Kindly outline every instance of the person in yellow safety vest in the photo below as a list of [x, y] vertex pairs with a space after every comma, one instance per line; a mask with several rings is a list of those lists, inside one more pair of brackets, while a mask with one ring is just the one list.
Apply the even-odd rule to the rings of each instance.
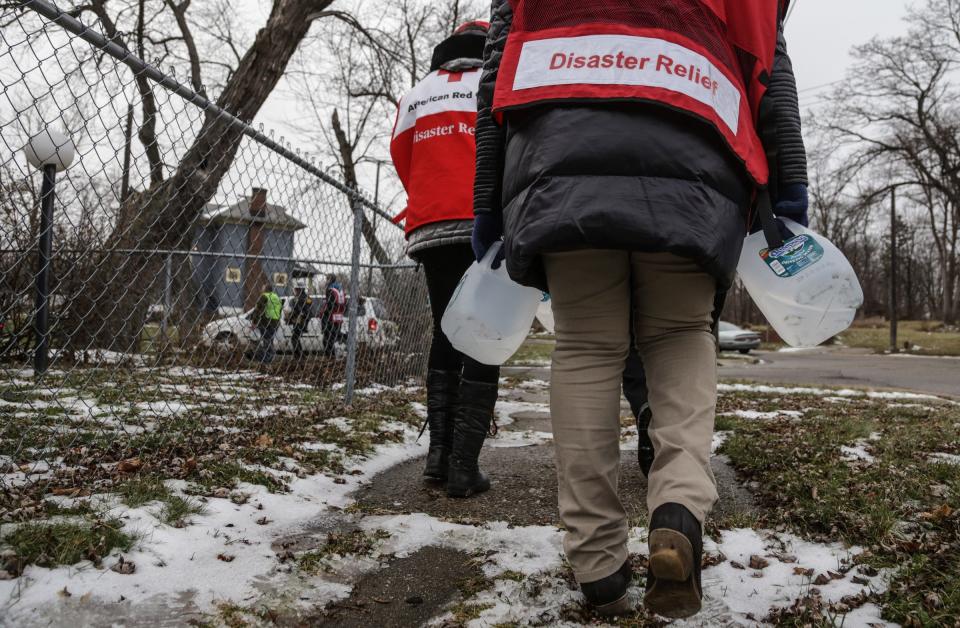
[[280, 297], [274, 290], [273, 286], [268, 284], [259, 298], [254, 310], [252, 319], [261, 335], [255, 353], [254, 358], [263, 363], [271, 363], [275, 354], [273, 345], [275, 335], [278, 329], [282, 315], [283, 303]]

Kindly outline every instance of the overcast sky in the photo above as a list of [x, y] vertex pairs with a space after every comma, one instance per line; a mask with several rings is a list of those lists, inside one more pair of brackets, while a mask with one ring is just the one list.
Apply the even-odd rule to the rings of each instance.
[[793, 0], [795, 5], [786, 28], [788, 46], [801, 92], [801, 102], [805, 107], [816, 102], [829, 90], [817, 89], [821, 85], [842, 79], [851, 62], [850, 49], [857, 44], [864, 43], [874, 36], [889, 36], [901, 33], [905, 27], [902, 18], [906, 15], [908, 3], [903, 0]]

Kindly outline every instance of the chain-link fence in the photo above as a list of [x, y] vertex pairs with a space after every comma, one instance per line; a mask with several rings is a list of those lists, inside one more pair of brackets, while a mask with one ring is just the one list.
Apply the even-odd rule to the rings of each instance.
[[[34, 0], [0, 8], [0, 378], [0, 509], [2, 521], [27, 519], [46, 495], [89, 492], [117, 465], [177, 467], [165, 477], [189, 475], [192, 461], [218, 456], [224, 441], [237, 440], [232, 456], [268, 432], [286, 420], [290, 427], [322, 399], [334, 404], [350, 401], [355, 387], [399, 384], [422, 376], [431, 326], [423, 277], [403, 256], [403, 234], [373, 202], [342, 184], [312, 160], [217, 107], [204, 96], [47, 2]], [[68, 157], [71, 142], [77, 152], [69, 168], [33, 167], [24, 154], [29, 143], [42, 153], [44, 140], [54, 145], [51, 162]], [[278, 321], [271, 290], [283, 301]], [[237, 464], [263, 463], [240, 456]]]

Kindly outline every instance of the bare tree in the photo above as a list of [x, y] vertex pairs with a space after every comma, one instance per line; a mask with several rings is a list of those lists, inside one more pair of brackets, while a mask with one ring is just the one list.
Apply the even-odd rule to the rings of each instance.
[[[154, 88], [144, 76], [137, 75], [136, 84], [143, 115], [139, 135], [150, 165], [149, 188], [132, 192], [122, 204], [118, 225], [107, 242], [108, 250], [137, 248], [146, 241], [155, 249], [183, 249], [191, 246], [192, 229], [205, 204], [212, 198], [232, 164], [244, 133], [230, 118], [208, 112], [199, 130], [168, 175], [164, 170], [156, 138], [156, 106]], [[307, 33], [313, 20], [322, 16], [333, 0], [274, 0], [268, 19], [232, 69], [214, 103], [246, 123], [252, 120], [285, 72], [288, 63]], [[117, 258], [108, 254], [89, 281], [91, 290], [71, 305], [80, 312], [79, 320], [96, 319], [101, 324], [88, 326], [93, 330], [75, 337], [77, 342], [87, 342], [98, 337], [112, 345], [130, 348], [137, 340], [148, 303], [145, 283], [132, 278], [156, 276], [161, 259], [158, 255], [145, 255]], [[141, 49], [148, 40], [153, 46], [169, 46], [173, 40], [179, 40], [188, 60], [190, 81], [194, 88], [203, 88], [202, 63], [188, 16], [190, 0], [164, 0], [161, 6], [142, 0], [94, 0], [73, 10], [78, 16], [93, 11], [107, 36], [126, 48], [131, 34], [120, 32], [117, 17], [128, 22], [131, 10], [135, 12], [133, 39]], [[148, 39], [145, 25], [161, 14], [173, 17], [173, 37]], [[124, 286], [123, 305], [117, 303], [117, 285]]]
[[[321, 40], [299, 59], [294, 70], [296, 96], [307, 105], [307, 121], [293, 126], [327, 146], [328, 153], [336, 160], [348, 185], [357, 186], [362, 165], [386, 162], [390, 137], [397, 107], [404, 93], [419, 81], [429, 70], [433, 46], [453, 32], [462, 21], [482, 16], [486, 5], [477, 1], [448, 0], [438, 3], [426, 3], [409, 0], [390, 2], [380, 0], [366, 4], [358, 3], [337, 13], [338, 21], [328, 23], [318, 36]], [[388, 247], [379, 241], [371, 224], [364, 218], [363, 235], [378, 262], [389, 263]], [[400, 188], [395, 179], [390, 187], [394, 198], [400, 196]]]
[[855, 49], [856, 63], [834, 95], [834, 105], [823, 127], [848, 155], [851, 170], [877, 182], [871, 196], [878, 196], [892, 183], [913, 185], [921, 194], [929, 228], [942, 272], [943, 305], [941, 315], [945, 323], [955, 323], [958, 313], [958, 275], [960, 271], [960, 109], [953, 71], [960, 58], [960, 3], [956, 0], [928, 0], [910, 14], [908, 31], [904, 36], [874, 40]]

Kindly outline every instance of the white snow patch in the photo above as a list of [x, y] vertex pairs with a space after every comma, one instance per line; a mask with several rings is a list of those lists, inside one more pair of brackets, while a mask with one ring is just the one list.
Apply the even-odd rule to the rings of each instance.
[[730, 412], [720, 413], [719, 416], [733, 416], [739, 418], [750, 420], [772, 420], [782, 417], [801, 418], [804, 412], [792, 410], [780, 410], [767, 412], [751, 410], [735, 410]]
[[[746, 617], [749, 613], [760, 619], [773, 608], [788, 606], [796, 599], [808, 593], [812, 584], [811, 579], [794, 573], [794, 567], [812, 568], [818, 574], [834, 571], [862, 550], [856, 547], [846, 548], [838, 544], [820, 544], [807, 541], [793, 535], [746, 529], [725, 530], [717, 543], [705, 539], [704, 550], [712, 552], [721, 551], [729, 560], [703, 571], [705, 605], [719, 601], [743, 624], [753, 625]], [[843, 596], [859, 594], [863, 587], [849, 580], [855, 574], [851, 572], [844, 578], [819, 587], [824, 599], [831, 602], [839, 601]], [[733, 568], [731, 560], [747, 566], [752, 555], [764, 556], [771, 564], [760, 572], [761, 577], [753, 578], [754, 570]], [[857, 617], [879, 617], [879, 608], [866, 606]], [[797, 557], [797, 563], [781, 563], [773, 554], [789, 554]], [[873, 589], [881, 593], [886, 586], [883, 574], [872, 581]], [[676, 625], [698, 625], [696, 622]], [[864, 625], [848, 622], [844, 625]]]
[[[320, 474], [300, 479], [288, 475], [290, 493], [271, 493], [260, 485], [241, 484], [238, 490], [249, 495], [249, 501], [239, 506], [226, 499], [211, 499], [204, 504], [206, 513], [190, 517], [191, 524], [181, 529], [161, 524], [156, 518], [157, 504], [135, 509], [117, 505], [110, 514], [124, 519], [124, 529], [139, 536], [133, 550], [123, 556], [136, 564], [136, 573], [128, 575], [97, 569], [88, 562], [51, 569], [31, 566], [17, 579], [0, 582], [0, 605], [4, 619], [12, 625], [47, 623], [64, 609], [57, 592], [67, 588], [75, 598], [89, 594], [92, 600], [112, 604], [122, 596], [135, 605], [165, 601], [175, 608], [188, 603], [196, 610], [211, 611], [220, 600], [240, 603], [260, 597], [266, 590], [284, 590], [290, 577], [281, 570], [271, 543], [279, 538], [299, 533], [335, 508], [341, 509], [354, 501], [348, 495], [375, 474], [426, 452], [426, 443], [416, 444], [416, 431], [406, 427], [404, 443], [381, 446], [372, 458], [352, 462], [364, 472], [361, 476], [345, 475], [338, 479]], [[349, 594], [349, 585], [321, 582], [311, 583], [310, 603], [319, 605]], [[108, 568], [117, 561], [117, 552], [103, 561]], [[341, 417], [335, 420], [337, 426], [350, 428], [349, 422]], [[235, 557], [228, 563], [217, 558], [221, 554]], [[257, 525], [256, 520], [267, 517], [268, 525]]]
[[960, 455], [941, 452], [930, 453], [927, 460], [932, 463], [943, 463], [953, 465], [960, 465]]
[[715, 453], [726, 441], [730, 437], [732, 433], [731, 431], [716, 431], [713, 435], [711, 446], [711, 453]]
[[853, 445], [855, 446], [841, 446], [841, 451], [843, 455], [843, 459], [847, 461], [863, 461], [869, 463], [875, 462], [875, 457], [866, 450], [866, 441], [859, 441]]
[[717, 388], [719, 393], [732, 392], [753, 392], [767, 394], [798, 394], [828, 396], [829, 400], [860, 397], [865, 397], [873, 399], [887, 399], [891, 400], [900, 399], [946, 401], [941, 398], [933, 395], [917, 393], [894, 391], [870, 391], [850, 389], [829, 389], [809, 387], [787, 387], [756, 384], [741, 384], [719, 383]]
[[544, 380], [538, 379], [532, 379], [530, 380], [525, 380], [519, 383], [517, 387], [524, 389], [549, 389], [550, 383]]

